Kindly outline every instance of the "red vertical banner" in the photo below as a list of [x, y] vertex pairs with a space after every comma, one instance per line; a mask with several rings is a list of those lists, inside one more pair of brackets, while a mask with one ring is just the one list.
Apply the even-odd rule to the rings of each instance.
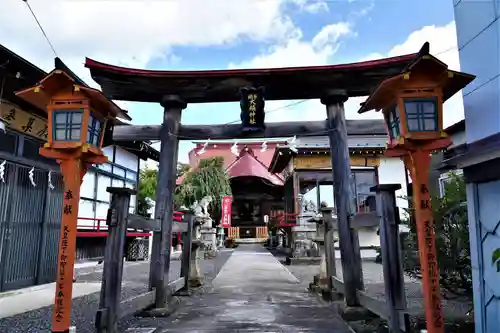
[[232, 200], [232, 196], [224, 196], [222, 200], [222, 219], [221, 224], [222, 228], [230, 228], [231, 226], [231, 220]]

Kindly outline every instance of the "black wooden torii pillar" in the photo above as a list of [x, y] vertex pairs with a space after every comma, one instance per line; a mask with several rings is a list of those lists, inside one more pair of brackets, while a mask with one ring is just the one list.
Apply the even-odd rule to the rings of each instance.
[[[158, 71], [131, 69], [104, 64], [87, 58], [85, 67], [90, 69], [93, 78], [100, 84], [105, 95], [110, 99], [161, 103], [164, 109], [163, 125], [139, 126], [116, 126], [112, 137], [115, 141], [148, 140], [161, 140], [161, 146], [156, 203], [155, 218], [161, 221], [161, 232], [154, 234], [150, 286], [156, 289], [156, 307], [161, 308], [167, 306], [169, 276], [174, 186], [179, 137], [194, 140], [212, 139], [267, 138], [319, 135], [329, 135], [334, 185], [334, 197], [337, 209], [339, 238], [346, 302], [348, 306], [359, 306], [356, 290], [363, 286], [359, 246], [350, 222], [354, 213], [350, 203], [350, 163], [347, 138], [347, 123], [345, 118], [344, 103], [349, 97], [366, 96], [385, 78], [398, 74], [416, 58], [417, 54], [344, 65], [289, 68], [242, 70], [180, 71]], [[310, 122], [285, 122], [264, 124], [263, 97], [268, 100], [320, 99], [327, 109], [327, 120]], [[234, 102], [240, 101], [242, 124], [212, 125], [182, 125], [180, 121], [182, 110], [190, 103], [221, 102]], [[356, 134], [358, 128], [366, 133], [370, 126], [370, 121], [349, 121], [350, 134]]]

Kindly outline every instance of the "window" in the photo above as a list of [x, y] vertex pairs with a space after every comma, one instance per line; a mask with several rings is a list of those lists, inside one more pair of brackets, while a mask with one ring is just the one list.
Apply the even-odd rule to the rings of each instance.
[[39, 149], [44, 145], [42, 141], [25, 136], [18, 139], [23, 141], [23, 146], [22, 156], [32, 160], [39, 161], [53, 166], [57, 168], [58, 164], [56, 160], [52, 158], [47, 158], [39, 154]]
[[115, 164], [114, 166], [113, 164], [113, 174], [114, 174], [120, 177], [125, 177], [125, 169], [122, 168]]
[[448, 184], [452, 179], [452, 177], [451, 177], [453, 173], [456, 175], [463, 175], [463, 171], [460, 169], [449, 172], [447, 172], [443, 174], [439, 177], [439, 189], [440, 197], [443, 197], [445, 194], [446, 188], [446, 184]]
[[396, 138], [400, 136], [400, 122], [397, 105], [392, 108], [387, 118], [387, 122], [389, 130], [390, 137], [392, 138]]
[[437, 102], [436, 98], [426, 98], [422, 99], [405, 99], [404, 103], [407, 120], [408, 131], [412, 132], [416, 132], [437, 131]]
[[18, 138], [15, 133], [10, 132], [8, 129], [5, 132], [0, 130], [0, 151], [4, 151], [13, 154], [15, 154], [17, 148], [17, 144]]
[[377, 185], [375, 170], [371, 169], [369, 170], [352, 170], [351, 179], [352, 201], [356, 208], [356, 212], [369, 212], [376, 211], [375, 194], [370, 191], [370, 188]]
[[53, 122], [54, 126], [53, 131], [53, 141], [79, 141], [81, 138], [81, 134], [82, 120], [83, 110], [53, 110]]
[[112, 172], [112, 165], [109, 163], [105, 163], [103, 164], [97, 165], [97, 169], [98, 168], [104, 171], [111, 172]]
[[127, 170], [126, 173], [126, 178], [130, 180], [136, 181], [137, 179], [137, 172]]
[[101, 122], [100, 120], [96, 118], [91, 114], [89, 118], [88, 126], [87, 139], [87, 143], [89, 143], [95, 146], [99, 146], [101, 134]]

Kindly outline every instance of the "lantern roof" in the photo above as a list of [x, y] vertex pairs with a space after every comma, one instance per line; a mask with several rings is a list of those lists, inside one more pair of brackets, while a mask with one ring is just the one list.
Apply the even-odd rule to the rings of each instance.
[[376, 89], [361, 106], [357, 113], [364, 113], [371, 110], [378, 111], [388, 105], [394, 99], [394, 91], [398, 89], [403, 88], [409, 77], [416, 74], [425, 74], [427, 78], [433, 80], [441, 86], [443, 91], [443, 102], [447, 100], [470, 83], [476, 76], [458, 71], [449, 70], [447, 65], [429, 53], [429, 47], [427, 42], [414, 61], [407, 66], [400, 74], [387, 79], [380, 83]]
[[84, 82], [65, 70], [58, 69], [56, 68], [48, 74], [36, 85], [18, 92], [16, 92], [16, 95], [31, 104], [40, 109], [45, 110], [53, 95], [60, 91], [71, 86], [76, 91], [80, 91], [96, 104], [99, 111], [103, 113], [106, 117], [114, 118], [131, 119], [121, 108], [104, 96], [104, 94], [98, 90], [87, 86]]

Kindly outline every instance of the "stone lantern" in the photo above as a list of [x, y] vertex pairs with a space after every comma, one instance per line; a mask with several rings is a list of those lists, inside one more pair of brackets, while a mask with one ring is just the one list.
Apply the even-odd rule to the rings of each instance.
[[108, 160], [101, 150], [107, 122], [117, 117], [128, 118], [118, 106], [109, 100], [99, 91], [85, 85], [82, 81], [63, 70], [55, 69], [35, 86], [16, 93], [17, 96], [40, 109], [47, 111], [48, 126], [47, 131], [47, 141], [39, 151], [42, 156], [56, 159], [63, 175], [64, 187], [64, 195], [62, 205], [62, 217], [58, 257], [58, 262], [54, 308], [52, 319], [52, 332], [68, 332], [69, 328], [72, 302], [72, 287], [76, 245], [77, 222], [81, 183], [86, 172], [91, 165], [104, 163]]
[[378, 111], [382, 110], [387, 126], [388, 141], [386, 155], [401, 157], [410, 173], [413, 189], [413, 201], [414, 215], [416, 222], [422, 272], [423, 292], [425, 303], [427, 329], [429, 333], [444, 333], [444, 326], [439, 281], [439, 273], [437, 260], [433, 217], [431, 206], [430, 194], [428, 189], [429, 173], [432, 152], [448, 147], [452, 142], [443, 130], [443, 103], [473, 80], [474, 76], [464, 73], [449, 70], [446, 64], [429, 54], [429, 44], [426, 43], [417, 57], [401, 74], [387, 79], [380, 84], [374, 92], [366, 101], [358, 112], [363, 113], [374, 109]]

